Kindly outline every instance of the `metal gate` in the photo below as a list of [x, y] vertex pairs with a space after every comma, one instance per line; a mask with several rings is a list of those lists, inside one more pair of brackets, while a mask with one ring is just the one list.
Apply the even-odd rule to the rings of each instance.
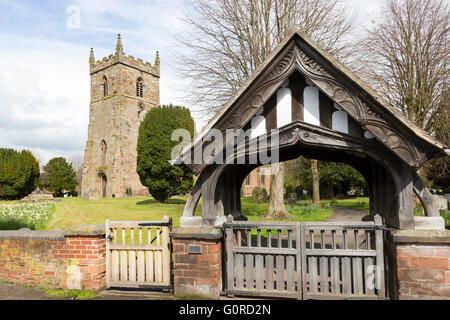
[[229, 295], [242, 295], [307, 299], [386, 299], [383, 245], [383, 234], [381, 217], [375, 216], [375, 222], [364, 222], [352, 224], [327, 223], [251, 222], [234, 222], [229, 220], [225, 225], [226, 241], [226, 286], [225, 293]]
[[106, 287], [154, 289], [169, 289], [171, 285], [171, 249], [169, 233], [172, 225], [172, 219], [165, 216], [162, 221], [106, 221]]

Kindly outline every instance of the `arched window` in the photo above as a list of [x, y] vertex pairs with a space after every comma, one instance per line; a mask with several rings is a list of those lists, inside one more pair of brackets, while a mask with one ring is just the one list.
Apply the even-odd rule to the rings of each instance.
[[105, 141], [103, 140], [102, 139], [101, 146], [101, 156], [102, 166], [105, 166], [107, 161], [107, 157], [106, 159], [107, 153], [107, 146]]
[[105, 97], [108, 96], [108, 82], [106, 76], [104, 76], [102, 80], [103, 92], [103, 93]]
[[143, 91], [144, 83], [142, 78], [139, 78], [136, 83], [136, 96], [141, 97], [143, 97]]

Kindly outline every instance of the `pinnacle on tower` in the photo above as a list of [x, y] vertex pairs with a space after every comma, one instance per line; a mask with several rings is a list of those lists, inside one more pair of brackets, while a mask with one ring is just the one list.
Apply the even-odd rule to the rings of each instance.
[[156, 54], [154, 66], [159, 69], [160, 65], [160, 62], [159, 51], [157, 51]]
[[95, 64], [95, 60], [93, 48], [90, 49], [89, 63], [91, 66]]
[[118, 35], [116, 49], [116, 56], [122, 56], [123, 54], [123, 48], [121, 40], [121, 36], [119, 33]]

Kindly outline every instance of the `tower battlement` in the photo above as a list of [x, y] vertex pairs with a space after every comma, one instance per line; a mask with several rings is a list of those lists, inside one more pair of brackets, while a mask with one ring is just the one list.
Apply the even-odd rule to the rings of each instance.
[[90, 68], [90, 73], [91, 75], [111, 66], [120, 63], [124, 64], [133, 68], [135, 68], [158, 77], [160, 76], [160, 63], [159, 52], [157, 51], [153, 66], [150, 62], [146, 61], [144, 62], [141, 58], [136, 59], [133, 55], [127, 55], [124, 53], [120, 34], [118, 36], [115, 54], [111, 54], [107, 57], [104, 57], [100, 60], [95, 60], [94, 53], [93, 49], [91, 48], [90, 56], [89, 60]]

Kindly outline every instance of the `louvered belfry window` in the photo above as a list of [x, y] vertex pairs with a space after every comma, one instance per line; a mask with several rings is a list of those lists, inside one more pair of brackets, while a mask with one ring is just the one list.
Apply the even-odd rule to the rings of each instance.
[[136, 83], [136, 96], [141, 97], [143, 97], [143, 89], [144, 83], [142, 78], [139, 78]]

